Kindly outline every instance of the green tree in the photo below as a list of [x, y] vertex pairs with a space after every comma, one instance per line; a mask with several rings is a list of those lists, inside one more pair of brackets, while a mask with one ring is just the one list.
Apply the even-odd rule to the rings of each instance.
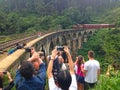
[[0, 34], [4, 34], [6, 25], [6, 14], [0, 11]]
[[107, 60], [111, 63], [114, 61], [120, 62], [119, 59], [120, 61], [120, 30], [116, 29], [112, 30], [110, 30], [105, 36], [104, 40], [103, 44], [104, 42], [103, 47], [103, 48], [106, 54], [106, 60]]
[[8, 34], [14, 34], [18, 32], [19, 32], [19, 28], [18, 23], [19, 17], [17, 13], [11, 13], [7, 15], [7, 18], [6, 29], [5, 33]]

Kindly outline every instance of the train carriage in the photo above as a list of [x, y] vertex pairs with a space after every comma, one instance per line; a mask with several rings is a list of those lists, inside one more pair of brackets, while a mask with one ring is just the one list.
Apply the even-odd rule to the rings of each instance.
[[107, 28], [112, 28], [116, 26], [113, 24], [76, 24], [78, 25], [74, 25], [73, 28], [76, 29], [82, 28], [89, 29], [94, 29]]

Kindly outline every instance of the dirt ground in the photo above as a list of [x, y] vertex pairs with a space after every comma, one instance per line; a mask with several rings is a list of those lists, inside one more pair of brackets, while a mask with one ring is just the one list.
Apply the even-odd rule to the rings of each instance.
[[2, 53], [4, 54], [0, 54], [0, 61], [1, 61], [5, 58], [7, 57], [7, 52]]

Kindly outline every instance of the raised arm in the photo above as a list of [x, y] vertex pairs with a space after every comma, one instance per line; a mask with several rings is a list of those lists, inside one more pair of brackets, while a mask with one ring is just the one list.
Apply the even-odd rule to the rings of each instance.
[[68, 47], [66, 47], [65, 45], [64, 50], [66, 53], [68, 60], [70, 71], [71, 75], [72, 74], [76, 73], [74, 71], [74, 64], [70, 53]]
[[57, 56], [57, 50], [55, 48], [52, 52], [51, 59], [48, 65], [47, 72], [48, 79], [51, 79], [49, 78], [53, 77], [52, 71], [53, 67], [53, 62], [55, 59], [56, 54]]
[[39, 66], [39, 68], [38, 72], [37, 77], [44, 81], [45, 84], [46, 72], [45, 63], [42, 62]]

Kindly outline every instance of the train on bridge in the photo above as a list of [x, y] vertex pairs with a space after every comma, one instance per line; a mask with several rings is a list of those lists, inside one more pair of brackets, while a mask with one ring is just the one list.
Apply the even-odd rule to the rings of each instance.
[[74, 27], [72, 28], [77, 29], [83, 28], [86, 29], [95, 29], [108, 28], [114, 28], [115, 26], [115, 24], [77, 24], [72, 26]]

